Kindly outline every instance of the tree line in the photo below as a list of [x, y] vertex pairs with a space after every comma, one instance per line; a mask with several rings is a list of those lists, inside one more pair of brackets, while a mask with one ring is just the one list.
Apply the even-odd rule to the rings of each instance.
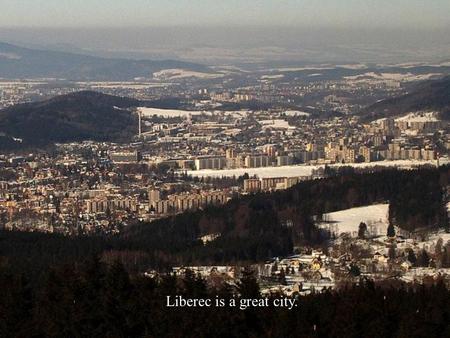
[[[25, 274], [15, 274], [3, 265], [0, 269], [0, 288], [9, 292], [0, 292], [0, 337], [222, 337], [390, 337], [403, 338], [426, 337], [450, 337], [450, 293], [441, 280], [426, 286], [404, 285], [395, 288], [362, 280], [359, 286], [353, 286], [334, 291], [330, 290], [299, 297], [296, 306], [290, 310], [271, 306], [241, 310], [237, 307], [221, 306], [187, 308], [167, 307], [166, 296], [181, 296], [187, 299], [237, 299], [260, 299], [260, 288], [250, 269], [244, 269], [240, 280], [234, 284], [222, 282], [214, 285], [188, 270], [183, 276], [162, 275], [151, 278], [142, 276], [130, 276], [121, 263], [117, 261], [110, 265], [104, 265], [96, 257], [82, 262], [50, 268], [37, 283], [31, 283]], [[273, 294], [269, 299], [281, 298], [279, 294]]]

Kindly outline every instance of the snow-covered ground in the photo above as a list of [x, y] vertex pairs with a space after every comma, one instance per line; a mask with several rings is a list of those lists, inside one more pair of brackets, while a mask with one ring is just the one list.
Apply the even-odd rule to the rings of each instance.
[[273, 119], [269, 120], [261, 120], [257, 122], [260, 124], [261, 124], [263, 129], [269, 128], [278, 129], [287, 129], [294, 128], [296, 127], [291, 127], [288, 122], [282, 119]]
[[152, 82], [110, 82], [106, 81], [104, 82], [77, 82], [77, 84], [84, 86], [88, 86], [91, 88], [110, 88], [131, 89], [141, 89], [153, 87], [162, 87], [170, 85], [170, 83]]
[[209, 73], [193, 71], [181, 69], [166, 69], [153, 73], [153, 77], [159, 79], [179, 79], [192, 77], [206, 79], [212, 79], [222, 77], [224, 76], [224, 74], [218, 73]]
[[355, 237], [357, 236], [360, 222], [364, 222], [368, 226], [368, 230], [371, 235], [386, 235], [388, 224], [388, 214], [389, 204], [377, 204], [369, 206], [352, 208], [326, 214], [323, 215], [323, 220], [326, 221], [318, 224], [320, 228], [328, 229], [337, 236], [343, 233], [349, 233]]
[[[253, 168], [243, 168], [233, 169], [215, 170], [209, 169], [188, 171], [186, 174], [199, 177], [238, 177], [247, 173], [251, 176], [256, 175], [261, 178], [280, 177], [287, 177], [310, 176], [313, 170], [324, 166], [322, 165], [294, 165], [290, 166], [271, 167]], [[338, 164], [330, 165], [330, 167], [350, 166], [357, 168], [368, 168], [377, 166], [384, 167], [393, 167], [409, 169], [416, 166], [427, 165], [436, 165], [436, 161], [403, 160], [399, 160], [397, 161], [384, 161], [365, 163], [360, 163]], [[441, 165], [449, 161], [440, 159]]]
[[361, 80], [366, 78], [370, 78], [376, 80], [381, 80], [402, 81], [413, 81], [426, 80], [437, 76], [441, 76], [443, 74], [439, 73], [420, 74], [418, 75], [410, 73], [391, 73], [383, 72], [379, 73], [371, 72], [366, 73], [353, 76], [347, 76], [343, 78], [350, 80]]
[[9, 59], [12, 60], [20, 60], [22, 57], [20, 55], [12, 53], [6, 53], [0, 52], [0, 57], [3, 58]]
[[412, 112], [402, 117], [395, 119], [396, 121], [413, 122], [434, 122], [439, 121], [438, 117], [437, 119], [438, 113], [436, 112]]
[[24, 85], [44, 85], [48, 83], [46, 82], [41, 81], [35, 80], [37, 81], [30, 80], [26, 80], [20, 81], [22, 80], [13, 81], [5, 79], [4, 79], [0, 77], [0, 87], [8, 87]]
[[436, 243], [440, 238], [442, 239], [444, 244], [450, 241], [450, 233], [447, 233], [443, 231], [440, 231], [433, 234], [428, 238], [428, 242], [431, 242]]
[[228, 111], [212, 110], [204, 111], [206, 110], [198, 111], [193, 111], [174, 109], [148, 108], [150, 107], [138, 107], [137, 109], [142, 113], [143, 117], [150, 117], [155, 115], [167, 118], [176, 117], [183, 117], [185, 118], [191, 115], [191, 116], [204, 114], [209, 115], [217, 114], [226, 115], [232, 116], [236, 118], [241, 118], [246, 116], [250, 111], [245, 110], [237, 111]]
[[450, 233], [445, 232], [445, 230], [442, 229], [429, 233], [427, 237], [422, 241], [418, 241], [417, 238], [414, 242], [412, 239], [407, 240], [403, 243], [398, 243], [397, 245], [398, 249], [415, 248], [417, 252], [419, 250], [424, 249], [429, 252], [435, 252], [436, 245], [439, 240], [442, 239], [442, 244], [445, 245], [450, 239]]
[[155, 115], [168, 118], [173, 117], [187, 117], [190, 115], [199, 115], [206, 112], [200, 111], [191, 111], [172, 109], [149, 108], [145, 107], [139, 107], [138, 109], [142, 114], [144, 117], [146, 116], [150, 117]]
[[328, 65], [311, 65], [313, 66], [297, 67], [286, 67], [269, 69], [269, 71], [292, 72], [309, 70], [331, 70], [335, 68], [334, 66]]
[[415, 281], [419, 281], [423, 280], [424, 277], [428, 276], [435, 277], [438, 275], [449, 275], [450, 273], [450, 269], [448, 268], [440, 268], [438, 269], [430, 267], [424, 268], [426, 267], [422, 267], [420, 268], [414, 268], [409, 270], [402, 275], [400, 279], [408, 283], [411, 283]]
[[261, 76], [262, 81], [263, 80], [278, 79], [285, 77], [284, 76], [283, 74], [277, 74], [275, 75], [265, 75]]
[[[439, 117], [438, 119], [439, 114], [438, 112], [428, 111], [419, 111], [415, 112], [411, 112], [404, 115], [395, 119], [396, 122], [402, 121], [403, 122], [434, 122], [439, 121]], [[380, 125], [379, 124], [384, 121], [388, 119], [386, 118], [382, 118], [372, 121], [372, 123], [376, 124]]]
[[368, 67], [367, 65], [363, 64], [343, 64], [341, 65], [336, 65], [336, 68], [340, 68], [356, 70], [367, 69]]
[[300, 111], [290, 110], [288, 110], [283, 113], [287, 116], [310, 116], [310, 114], [306, 112]]

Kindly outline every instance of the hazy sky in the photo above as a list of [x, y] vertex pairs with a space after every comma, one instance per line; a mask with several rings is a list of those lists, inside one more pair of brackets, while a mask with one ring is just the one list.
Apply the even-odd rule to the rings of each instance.
[[440, 28], [449, 26], [450, 0], [445, 0], [0, 0], [0, 26], [19, 27], [39, 27], [136, 26], [212, 25], [292, 25], [296, 26], [381, 27], [405, 27]]
[[450, 58], [450, 0], [0, 0], [0, 41], [7, 42], [33, 48], [54, 49], [105, 56], [143, 58], [173, 58], [210, 63], [271, 60], [318, 60], [342, 62], [348, 60], [386, 62], [426, 60], [440, 60]]

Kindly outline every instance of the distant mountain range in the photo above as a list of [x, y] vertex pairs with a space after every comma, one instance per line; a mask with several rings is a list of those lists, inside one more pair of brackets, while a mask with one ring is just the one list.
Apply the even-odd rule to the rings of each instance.
[[450, 120], [450, 77], [445, 77], [444, 79], [429, 81], [419, 84], [414, 90], [407, 94], [397, 97], [388, 99], [375, 103], [364, 110], [363, 117], [366, 120], [373, 120], [386, 117], [395, 117], [409, 112], [422, 111], [435, 111], [440, 112], [441, 118], [445, 120]]
[[137, 132], [137, 116], [132, 113], [131, 107], [139, 106], [141, 102], [137, 100], [108, 95], [90, 91], [83, 91], [55, 97], [49, 100], [16, 105], [0, 111], [0, 149], [12, 149], [44, 146], [55, 143], [87, 140], [104, 141], [123, 141], [130, 140]]
[[166, 69], [184, 69], [192, 71], [209, 72], [209, 68], [203, 65], [192, 63], [173, 60], [162, 60], [158, 61], [146, 60], [137, 60], [110, 58], [104, 58], [80, 54], [58, 51], [40, 50], [20, 47], [10, 44], [0, 42], [0, 78], [58, 78], [81, 81], [87, 80], [106, 81], [126, 81], [141, 77], [151, 77], [154, 72]]

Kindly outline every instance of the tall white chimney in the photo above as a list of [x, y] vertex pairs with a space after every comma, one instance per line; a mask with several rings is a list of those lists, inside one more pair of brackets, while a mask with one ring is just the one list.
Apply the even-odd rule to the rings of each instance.
[[138, 118], [139, 116], [138, 123], [138, 137], [141, 138], [142, 132], [142, 122], [141, 120], [142, 116], [142, 112], [140, 111], [138, 111]]

